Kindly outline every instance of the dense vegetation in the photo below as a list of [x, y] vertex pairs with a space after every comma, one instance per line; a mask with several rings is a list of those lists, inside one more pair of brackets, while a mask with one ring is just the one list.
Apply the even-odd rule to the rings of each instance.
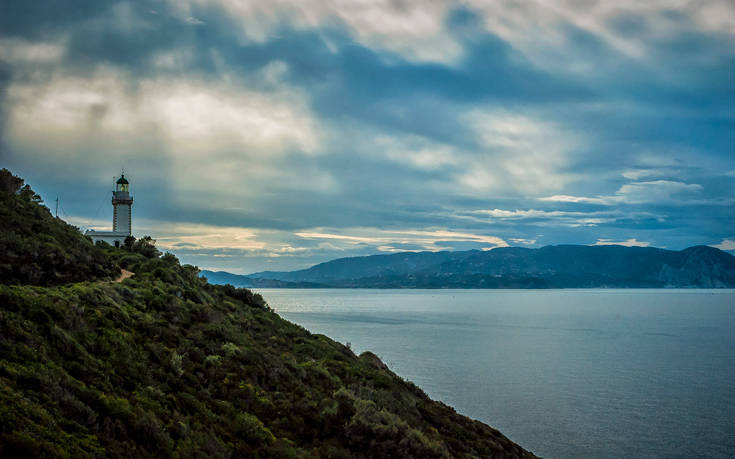
[[7, 169], [1, 169], [0, 174], [0, 278], [5, 283], [13, 283], [49, 285], [108, 278], [119, 275], [120, 270], [111, 258], [107, 257], [102, 249], [95, 246], [74, 227], [54, 218], [46, 207], [41, 205], [41, 199], [21, 178], [13, 176]]
[[[3, 268], [0, 286], [0, 457], [79, 457], [100, 456], [125, 457], [386, 457], [390, 456], [443, 457], [483, 456], [518, 457], [531, 455], [489, 426], [459, 415], [445, 405], [430, 400], [418, 387], [396, 376], [371, 352], [357, 356], [347, 347], [279, 318], [260, 296], [245, 289], [208, 284], [193, 266], [181, 265], [173, 254], [160, 255], [150, 239], [127, 241], [125, 247], [93, 246], [82, 238], [69, 235], [69, 227], [49, 214], [30, 194], [19, 189], [1, 190], [0, 211], [3, 216], [3, 240], [14, 247], [13, 257], [37, 264], [40, 274]], [[136, 273], [120, 283], [110, 280], [121, 267]], [[6, 228], [34, 228], [33, 232], [16, 231], [6, 239]], [[87, 279], [80, 279], [74, 272], [83, 272]]]

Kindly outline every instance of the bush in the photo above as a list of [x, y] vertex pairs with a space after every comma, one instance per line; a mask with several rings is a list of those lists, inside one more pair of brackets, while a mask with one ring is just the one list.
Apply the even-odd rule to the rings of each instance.
[[266, 444], [272, 444], [275, 440], [274, 436], [255, 415], [247, 413], [241, 413], [236, 416], [234, 423], [233, 430], [239, 437], [249, 444], [257, 445]]

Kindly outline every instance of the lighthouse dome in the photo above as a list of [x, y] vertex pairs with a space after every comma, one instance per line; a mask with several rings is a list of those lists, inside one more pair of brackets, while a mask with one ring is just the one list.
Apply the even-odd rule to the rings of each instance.
[[118, 179], [116, 183], [119, 184], [129, 184], [128, 180], [124, 177], [124, 175], [123, 173], [119, 179]]

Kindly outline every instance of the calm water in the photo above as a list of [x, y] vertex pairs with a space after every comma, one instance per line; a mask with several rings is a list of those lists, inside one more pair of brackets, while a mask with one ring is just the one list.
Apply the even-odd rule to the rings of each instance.
[[350, 345], [358, 353], [369, 349], [378, 355], [398, 374], [418, 384], [432, 397], [455, 407], [460, 412], [490, 424], [534, 453], [548, 457], [735, 457], [735, 290], [330, 290], [259, 289], [271, 306], [286, 319]]

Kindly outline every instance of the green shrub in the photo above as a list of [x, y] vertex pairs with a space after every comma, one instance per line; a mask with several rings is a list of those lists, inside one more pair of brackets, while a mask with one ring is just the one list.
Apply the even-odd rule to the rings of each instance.
[[240, 413], [235, 417], [233, 429], [237, 436], [249, 444], [259, 445], [264, 444], [272, 444], [275, 440], [274, 436], [255, 415], [247, 413]]

